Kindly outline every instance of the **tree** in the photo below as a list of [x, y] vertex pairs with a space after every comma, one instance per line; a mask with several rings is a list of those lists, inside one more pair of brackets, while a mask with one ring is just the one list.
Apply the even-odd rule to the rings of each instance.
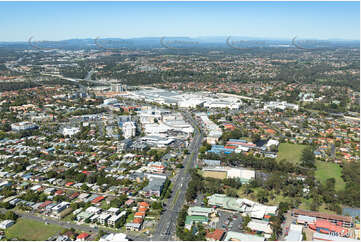
[[153, 202], [151, 206], [153, 210], [154, 209], [162, 209], [162, 203], [160, 202]]
[[268, 197], [268, 194], [265, 190], [261, 189], [263, 190], [259, 190], [257, 193], [257, 198], [258, 202], [263, 203], [267, 202], [268, 200], [267, 195]]
[[116, 198], [110, 201], [110, 207], [114, 207], [119, 208], [122, 206], [123, 202], [119, 199]]
[[306, 233], [303, 231], [302, 234], [302, 241], [307, 241]]
[[311, 147], [308, 147], [303, 150], [301, 158], [302, 165], [306, 167], [313, 168], [315, 167], [315, 156], [313, 152]]
[[12, 208], [11, 204], [8, 202], [4, 202], [0, 204], [0, 207], [7, 209], [8, 209]]
[[260, 136], [257, 132], [257, 134], [253, 134], [252, 137], [252, 142], [255, 143], [260, 140]]
[[18, 216], [15, 212], [11, 211], [7, 211], [5, 214], [5, 219], [9, 220], [13, 220], [16, 221], [18, 217]]
[[226, 191], [226, 195], [230, 197], [238, 197], [237, 190], [233, 188], [227, 188]]
[[104, 231], [100, 229], [98, 232], [97, 236], [97, 240], [98, 240], [106, 234], [106, 232], [104, 232]]
[[82, 190], [88, 191], [89, 189], [89, 188], [86, 184], [82, 184], [81, 187]]
[[204, 153], [209, 149], [205, 146], [201, 146], [199, 149], [199, 152], [203, 154]]
[[248, 214], [247, 216], [243, 217], [243, 220], [242, 225], [243, 229], [246, 229], [248, 224], [251, 220], [251, 218]]

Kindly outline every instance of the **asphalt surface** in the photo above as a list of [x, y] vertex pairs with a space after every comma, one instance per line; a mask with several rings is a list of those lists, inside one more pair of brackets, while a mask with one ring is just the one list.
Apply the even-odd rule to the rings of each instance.
[[195, 168], [196, 162], [198, 155], [199, 147], [201, 146], [203, 137], [195, 121], [189, 113], [184, 113], [186, 118], [190, 121], [195, 130], [193, 139], [189, 147], [188, 146], [189, 153], [183, 162], [184, 168], [181, 169], [175, 181], [171, 198], [167, 200], [166, 209], [160, 219], [157, 227], [151, 240], [164, 241], [175, 240], [176, 224], [178, 214], [182, 208], [185, 201], [185, 196], [188, 184], [191, 178], [189, 171], [190, 168]]
[[216, 228], [220, 229], [224, 229], [228, 231], [241, 232], [242, 228], [241, 230], [243, 220], [241, 215], [240, 214], [236, 212], [232, 212], [223, 210], [218, 210], [219, 220], [217, 224], [216, 223]]

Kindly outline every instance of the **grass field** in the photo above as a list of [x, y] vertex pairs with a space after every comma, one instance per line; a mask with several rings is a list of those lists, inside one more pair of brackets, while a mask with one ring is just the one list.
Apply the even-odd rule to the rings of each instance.
[[44, 223], [33, 220], [27, 219], [22, 219], [22, 218], [17, 221], [15, 225], [6, 230], [6, 238], [10, 240], [13, 239], [25, 240], [29, 241], [30, 240], [34, 241], [41, 240], [46, 240], [50, 237], [63, 230], [65, 228], [59, 227], [61, 226], [53, 225], [51, 224], [47, 225]]
[[336, 190], [340, 190], [344, 189], [345, 185], [345, 183], [341, 176], [342, 175], [341, 170], [342, 172], [342, 169], [338, 164], [334, 163], [318, 161], [316, 161], [316, 166], [317, 168], [315, 174], [316, 179], [320, 181], [320, 182], [324, 184], [327, 179], [330, 178], [335, 178], [336, 182], [335, 186]]
[[301, 155], [302, 157], [302, 151], [308, 146], [306, 145], [295, 144], [281, 143], [279, 146], [279, 150], [277, 160], [279, 161], [283, 159], [285, 159], [290, 162], [296, 164], [296, 163], [300, 163]]
[[215, 171], [203, 171], [203, 177], [209, 177], [217, 179], [225, 179], [227, 177], [227, 173], [222, 171], [221, 172]]

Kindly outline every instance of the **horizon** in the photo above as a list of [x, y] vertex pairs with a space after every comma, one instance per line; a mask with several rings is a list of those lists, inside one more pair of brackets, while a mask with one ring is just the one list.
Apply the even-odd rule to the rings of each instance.
[[328, 40], [336, 39], [345, 40], [360, 40], [360, 2], [355, 2], [0, 2], [0, 42], [26, 42], [32, 35], [35, 41], [62, 41], [72, 39], [93, 39], [99, 36], [103, 39], [114, 38], [126, 39], [135, 38], [159, 38], [163, 36], [198, 38], [225, 37], [229, 36], [253, 38], [274, 39], [291, 39], [297, 35], [299, 39]]
[[[211, 36], [213, 35], [205, 36], [197, 36], [193, 37], [187, 36], [170, 36], [164, 35], [166, 36], [150, 36], [128, 37], [129, 38], [114, 37], [98, 38], [104, 40], [118, 40], [141, 39], [150, 39], [173, 38], [177, 38], [200, 39], [204, 39], [205, 41], [209, 41], [209, 43], [216, 43], [210, 39], [215, 38], [224, 38], [225, 41], [229, 37], [241, 39], [241, 38], [248, 39], [244, 41], [248, 41], [266, 40], [271, 41], [291, 41], [295, 37], [297, 37], [297, 40], [301, 40], [306, 41], [304, 40], [327, 41], [345, 41], [347, 42], [360, 41], [360, 39], [355, 39], [333, 38], [328, 38], [324, 39], [316, 38], [303, 38], [296, 36], [290, 37], [292, 38], [276, 37], [269, 38], [267, 37], [263, 37], [241, 36], [228, 35], [220, 36]], [[35, 39], [30, 42], [58, 42], [74, 40], [94, 40], [98, 37], [80, 37], [78, 38], [69, 38], [57, 40], [45, 40], [47, 39], [41, 40]], [[0, 40], [0, 43], [28, 43], [30, 38], [36, 36], [31, 36], [25, 40], [13, 41], [4, 41]], [[222, 40], [218, 40], [219, 43]]]

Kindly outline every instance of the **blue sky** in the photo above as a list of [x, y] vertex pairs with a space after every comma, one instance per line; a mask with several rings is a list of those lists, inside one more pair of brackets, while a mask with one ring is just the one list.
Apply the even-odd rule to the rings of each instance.
[[355, 2], [0, 2], [0, 41], [26, 41], [30, 36], [34, 36], [34, 40], [58, 40], [74, 38], [117, 37], [121, 38], [138, 37], [185, 36], [193, 37], [208, 36], [238, 36], [274, 38], [291, 38], [297, 35], [300, 38], [310, 38], [327, 39], [331, 38], [346, 39], [359, 39], [360, 33], [360, 2]]

